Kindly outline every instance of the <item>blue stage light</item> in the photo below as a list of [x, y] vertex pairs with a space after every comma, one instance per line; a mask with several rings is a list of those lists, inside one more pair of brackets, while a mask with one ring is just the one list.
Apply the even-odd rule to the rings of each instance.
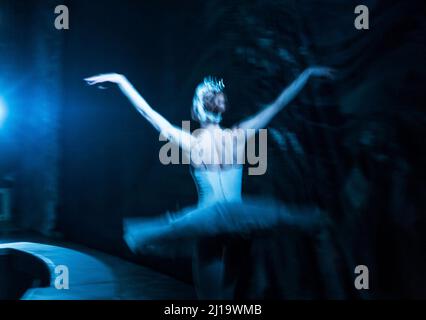
[[6, 118], [7, 109], [4, 101], [0, 96], [0, 126], [2, 126]]

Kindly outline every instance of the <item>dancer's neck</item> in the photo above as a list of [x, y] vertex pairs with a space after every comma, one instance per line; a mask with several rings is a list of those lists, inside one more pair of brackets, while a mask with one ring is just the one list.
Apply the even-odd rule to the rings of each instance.
[[215, 123], [205, 123], [201, 124], [201, 126], [203, 129], [211, 130], [220, 129], [220, 128], [219, 124]]

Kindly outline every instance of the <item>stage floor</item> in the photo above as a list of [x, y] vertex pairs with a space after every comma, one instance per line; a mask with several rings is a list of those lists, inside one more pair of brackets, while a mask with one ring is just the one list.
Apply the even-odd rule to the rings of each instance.
[[[27, 291], [22, 298], [28, 300], [96, 300], [103, 299], [126, 300], [176, 300], [197, 299], [193, 286], [143, 266], [129, 262], [120, 258], [81, 246], [69, 243], [57, 243], [48, 239], [36, 237], [6, 237], [0, 239], [0, 250], [15, 250], [28, 253], [41, 259], [48, 265], [51, 276], [50, 286], [43, 288], [32, 288]], [[67, 266], [69, 279], [69, 289], [58, 289], [55, 285], [55, 281], [60, 273], [56, 273], [58, 266]]]

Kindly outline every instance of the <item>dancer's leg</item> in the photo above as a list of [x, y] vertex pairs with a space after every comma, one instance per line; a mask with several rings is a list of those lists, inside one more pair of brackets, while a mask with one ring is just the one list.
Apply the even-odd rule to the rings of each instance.
[[198, 298], [201, 299], [225, 299], [224, 292], [224, 277], [225, 267], [223, 257], [224, 246], [219, 242], [212, 239], [201, 239], [195, 244], [192, 259], [193, 280]]

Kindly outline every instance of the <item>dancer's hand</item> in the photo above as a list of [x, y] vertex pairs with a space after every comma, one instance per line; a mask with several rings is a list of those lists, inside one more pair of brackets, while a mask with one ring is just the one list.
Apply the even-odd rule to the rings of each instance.
[[324, 77], [330, 79], [334, 79], [335, 77], [335, 70], [331, 68], [318, 66], [314, 66], [316, 67], [311, 67], [306, 70], [307, 73], [308, 71], [309, 76]]
[[89, 85], [93, 85], [106, 82], [109, 82], [118, 84], [122, 82], [125, 78], [123, 75], [115, 73], [111, 73], [107, 74], [102, 74], [84, 79]]

